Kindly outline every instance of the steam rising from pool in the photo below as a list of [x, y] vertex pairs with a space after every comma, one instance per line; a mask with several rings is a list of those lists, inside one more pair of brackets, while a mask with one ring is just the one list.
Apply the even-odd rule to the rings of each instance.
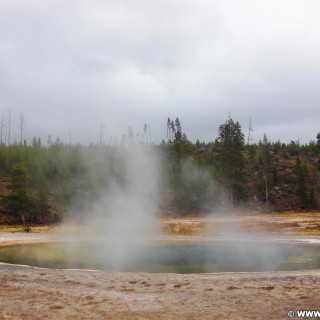
[[[86, 202], [82, 214], [78, 211], [73, 217], [82, 217], [81, 230], [68, 239], [83, 243], [90, 251], [90, 259], [97, 261], [98, 267], [104, 268], [108, 270], [127, 271], [133, 263], [138, 265], [140, 261], [147, 264], [166, 265], [166, 267], [158, 270], [166, 270], [168, 264], [191, 265], [199, 265], [192, 270], [201, 270], [201, 272], [224, 271], [230, 271], [235, 264], [244, 265], [243, 270], [251, 270], [250, 266], [257, 266], [252, 270], [277, 270], [276, 264], [287, 255], [287, 249], [283, 249], [275, 242], [269, 240], [267, 244], [256, 238], [240, 228], [242, 223], [238, 223], [236, 215], [231, 215], [225, 211], [218, 215], [219, 219], [234, 220], [233, 227], [221, 230], [216, 242], [208, 242], [204, 245], [182, 246], [163, 246], [154, 242], [155, 238], [161, 238], [161, 231], [160, 222], [157, 216], [160, 198], [160, 189], [163, 184], [163, 178], [160, 174], [161, 170], [161, 160], [159, 150], [150, 145], [136, 145], [124, 145], [109, 149], [109, 152], [116, 152], [115, 161], [120, 174], [107, 175], [106, 187], [101, 187], [98, 195], [93, 202]], [[99, 174], [99, 169], [90, 165], [87, 179], [95, 179]], [[194, 170], [183, 170], [184, 175], [190, 174], [192, 183], [196, 183], [195, 177], [203, 178], [203, 174], [194, 174]], [[69, 245], [68, 257], [79, 256], [79, 249]], [[219, 241], [225, 244], [219, 248]], [[80, 202], [87, 197], [76, 199]], [[139, 268], [132, 267], [136, 272]], [[216, 213], [213, 217], [217, 217]]]
[[76, 240], [83, 240], [91, 244], [94, 255], [100, 261], [104, 258], [110, 265], [110, 260], [114, 267], [120, 269], [129, 260], [134, 248], [134, 255], [140, 254], [138, 248], [148, 245], [153, 237], [161, 233], [160, 227], [156, 217], [156, 213], [159, 205], [160, 171], [160, 160], [159, 155], [155, 150], [153, 146], [139, 145], [124, 145], [115, 148], [117, 155], [117, 165], [121, 171], [118, 179], [113, 178], [108, 183], [108, 188], [101, 190], [97, 201], [87, 206], [82, 215], [86, 226], [84, 230], [81, 234], [76, 236]]

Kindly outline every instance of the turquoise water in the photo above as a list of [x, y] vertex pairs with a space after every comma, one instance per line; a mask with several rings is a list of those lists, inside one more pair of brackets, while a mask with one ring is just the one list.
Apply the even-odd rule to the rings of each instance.
[[148, 246], [132, 247], [125, 253], [121, 255], [107, 247], [81, 242], [57, 242], [41, 244], [28, 244], [0, 247], [0, 262], [19, 264], [41, 267], [58, 268], [101, 269], [111, 271], [193, 273], [230, 272], [248, 272], [313, 269], [320, 269], [320, 247], [316, 246], [297, 244], [290, 244], [271, 242], [241, 241], [219, 241], [215, 242], [181, 243], [155, 242]]

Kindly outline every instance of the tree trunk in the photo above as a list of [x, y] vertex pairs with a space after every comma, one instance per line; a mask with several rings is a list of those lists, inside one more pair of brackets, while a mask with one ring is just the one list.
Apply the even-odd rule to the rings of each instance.
[[25, 216], [24, 212], [21, 212], [21, 218], [23, 226], [24, 228], [26, 225]]

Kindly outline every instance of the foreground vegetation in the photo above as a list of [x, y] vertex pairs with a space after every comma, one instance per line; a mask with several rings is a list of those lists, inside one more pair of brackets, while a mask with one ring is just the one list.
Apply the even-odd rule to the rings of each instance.
[[158, 186], [162, 201], [159, 205], [159, 210], [175, 214], [200, 213], [238, 206], [248, 208], [268, 210], [318, 210], [319, 200], [320, 172], [320, 134], [316, 140], [304, 145], [292, 141], [288, 144], [268, 141], [266, 134], [258, 144], [245, 144], [245, 140], [239, 123], [230, 118], [219, 127], [219, 135], [215, 140], [208, 143], [198, 141], [194, 144], [187, 138], [178, 119], [167, 121], [167, 139], [158, 145], [151, 144], [142, 137], [136, 137], [131, 128], [121, 145], [66, 145], [57, 140], [49, 145], [41, 146], [40, 139], [34, 138], [32, 145], [0, 145], [0, 184], [1, 204], [0, 221], [7, 222], [20, 220], [24, 225], [28, 222], [46, 222], [61, 220], [64, 215], [71, 214], [75, 216], [88, 204], [99, 200], [104, 193], [108, 193], [115, 184], [125, 186], [129, 160], [124, 150], [129, 147], [155, 152], [160, 160], [161, 181]]

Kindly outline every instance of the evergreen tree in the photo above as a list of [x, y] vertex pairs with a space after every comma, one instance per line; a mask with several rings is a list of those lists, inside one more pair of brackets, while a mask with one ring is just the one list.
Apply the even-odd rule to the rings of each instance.
[[37, 179], [38, 181], [37, 186], [38, 190], [37, 205], [37, 210], [40, 212], [41, 216], [41, 220], [44, 221], [50, 207], [48, 200], [49, 196], [49, 184], [47, 179], [42, 170], [39, 170], [37, 174]]
[[270, 154], [269, 147], [269, 143], [266, 134], [264, 134], [263, 141], [263, 147], [264, 171], [265, 189], [265, 199], [267, 208], [268, 208], [269, 202], [269, 194], [268, 177], [269, 173], [268, 171]]
[[134, 142], [134, 132], [131, 126], [128, 127], [127, 136], [127, 141], [131, 144], [135, 143]]
[[51, 147], [52, 145], [52, 139], [50, 133], [48, 136], [47, 143], [47, 147]]
[[32, 142], [32, 147], [37, 148], [38, 146], [38, 142], [36, 137], [34, 135]]
[[27, 169], [23, 163], [16, 163], [12, 165], [10, 173], [11, 183], [8, 187], [10, 193], [2, 198], [2, 200], [7, 210], [17, 215], [20, 215], [23, 226], [26, 227], [26, 215], [30, 209], [32, 205], [32, 198], [29, 192], [28, 188], [28, 184], [30, 176]]
[[173, 147], [177, 155], [178, 160], [180, 160], [183, 154], [187, 154], [191, 149], [191, 147], [192, 147], [190, 142], [187, 138], [186, 134], [182, 132], [182, 129], [180, 121], [178, 117], [177, 117], [174, 123], [174, 131], [173, 129], [174, 134]]
[[178, 156], [178, 160], [179, 159], [181, 158], [183, 141], [183, 137], [182, 130], [179, 118], [177, 117], [175, 121], [175, 131], [174, 138], [173, 142], [174, 148]]
[[187, 139], [187, 135], [183, 132], [182, 133], [182, 128], [181, 123], [178, 117], [174, 121], [169, 118], [167, 120], [167, 136], [169, 145], [172, 145], [172, 148], [175, 152], [177, 156], [179, 162], [183, 154], [187, 154], [192, 148], [192, 143]]
[[218, 171], [221, 179], [226, 183], [230, 193], [230, 199], [233, 204], [234, 198], [238, 200], [243, 199], [245, 195], [245, 162], [243, 154], [244, 146], [244, 137], [239, 122], [234, 122], [231, 118], [219, 127], [219, 134], [217, 142], [218, 153], [219, 153], [217, 160]]
[[[316, 137], [317, 137], [316, 147], [316, 151], [318, 154], [319, 156], [320, 154], [320, 132], [319, 132]], [[320, 164], [320, 160], [319, 158], [319, 162]], [[320, 166], [319, 167], [320, 169]]]
[[171, 145], [173, 141], [173, 139], [175, 132], [175, 126], [173, 120], [172, 122], [170, 118], [168, 118], [167, 121], [167, 133], [168, 143]]

